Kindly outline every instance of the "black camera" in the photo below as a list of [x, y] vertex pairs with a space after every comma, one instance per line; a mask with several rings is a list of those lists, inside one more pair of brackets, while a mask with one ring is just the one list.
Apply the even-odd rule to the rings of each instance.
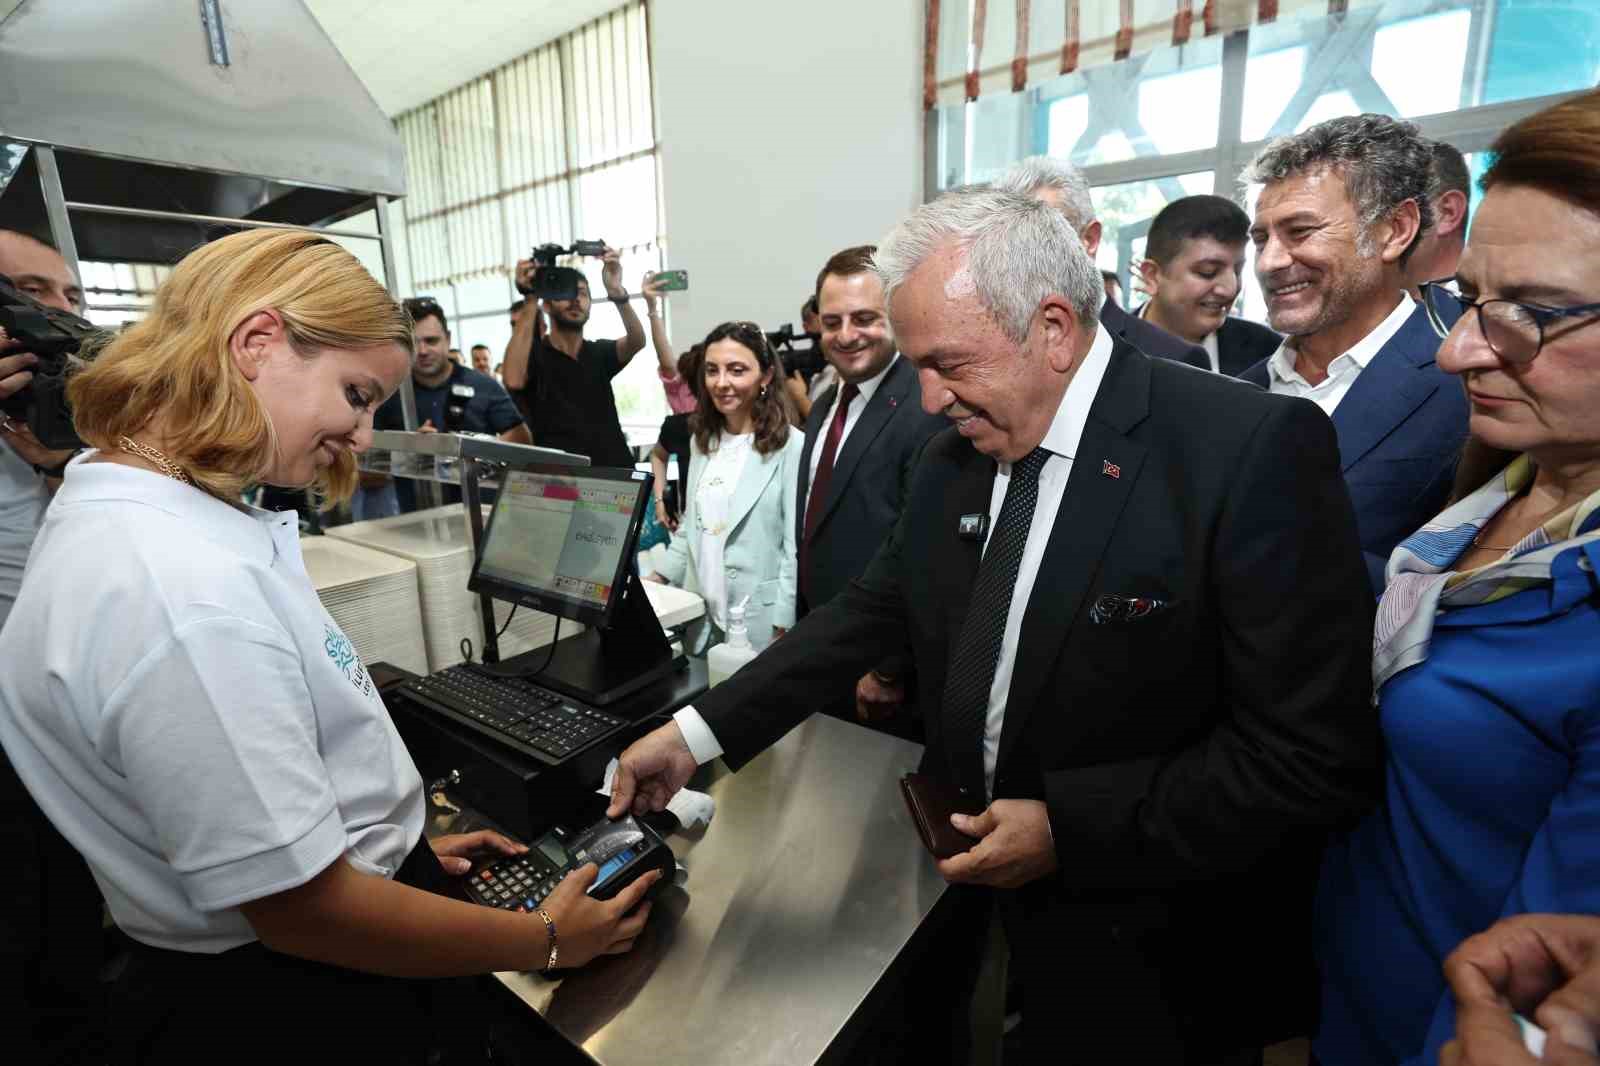
[[11, 342], [38, 357], [29, 386], [0, 401], [0, 410], [7, 416], [25, 422], [44, 447], [54, 450], [78, 448], [84, 446], [75, 431], [66, 396], [66, 380], [71, 358], [86, 342], [99, 336], [103, 330], [77, 315], [46, 306], [16, 288], [9, 277], [0, 274], [0, 324]]
[[[803, 332], [796, 332], [792, 323], [787, 323], [777, 330], [764, 333], [768, 344], [782, 361], [786, 374], [798, 372], [807, 382], [827, 366], [820, 340], [820, 334]], [[795, 347], [795, 341], [809, 340], [809, 347]]]
[[527, 288], [518, 283], [517, 289], [524, 294], [538, 299], [569, 300], [577, 298], [578, 283], [584, 279], [583, 274], [575, 268], [555, 266], [556, 258], [565, 255], [602, 257], [606, 250], [605, 242], [600, 240], [575, 240], [569, 249], [556, 244], [545, 244], [534, 247], [531, 257], [536, 265], [531, 282]]

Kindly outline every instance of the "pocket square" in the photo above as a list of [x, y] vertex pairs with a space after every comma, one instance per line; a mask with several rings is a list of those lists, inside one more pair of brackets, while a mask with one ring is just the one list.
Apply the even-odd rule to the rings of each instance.
[[1167, 601], [1155, 598], [1124, 596], [1107, 594], [1097, 598], [1090, 611], [1091, 621], [1095, 624], [1114, 624], [1131, 622], [1166, 609], [1168, 605]]

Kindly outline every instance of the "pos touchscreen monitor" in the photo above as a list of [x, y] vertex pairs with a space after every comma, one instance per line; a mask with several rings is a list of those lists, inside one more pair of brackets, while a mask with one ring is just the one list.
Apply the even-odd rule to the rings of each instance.
[[650, 476], [642, 471], [606, 468], [537, 467], [508, 473], [496, 499], [470, 581], [471, 590], [589, 625], [607, 626], [618, 602], [650, 493]]
[[469, 582], [469, 590], [587, 625], [588, 630], [486, 668], [497, 674], [535, 679], [574, 698], [605, 706], [672, 670], [676, 658], [638, 577], [634, 559], [645, 509], [651, 500], [651, 474], [630, 469], [536, 466], [507, 473], [496, 499]]

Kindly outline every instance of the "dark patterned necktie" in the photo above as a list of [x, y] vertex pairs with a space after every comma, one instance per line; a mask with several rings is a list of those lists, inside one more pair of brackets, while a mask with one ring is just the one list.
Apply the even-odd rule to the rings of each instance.
[[811, 541], [822, 515], [838, 451], [841, 444], [850, 406], [859, 393], [856, 383], [845, 383], [839, 395], [834, 415], [827, 432], [815, 475], [809, 488], [802, 536], [799, 548], [799, 567], [800, 591], [807, 600], [811, 600], [810, 579]]
[[990, 696], [1015, 585], [1037, 502], [1039, 473], [1052, 453], [1040, 447], [1013, 464], [1001, 511], [983, 554], [944, 689], [943, 708], [950, 761], [959, 784], [973, 796], [984, 797], [983, 740]]

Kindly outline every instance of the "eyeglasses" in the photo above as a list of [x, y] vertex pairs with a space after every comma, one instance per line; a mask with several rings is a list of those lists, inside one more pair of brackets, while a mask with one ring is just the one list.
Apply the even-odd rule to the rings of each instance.
[[1546, 339], [1546, 327], [1565, 319], [1600, 315], [1600, 302], [1567, 308], [1550, 308], [1504, 299], [1474, 300], [1461, 294], [1455, 280], [1426, 282], [1421, 286], [1424, 306], [1431, 326], [1441, 339], [1447, 336], [1455, 323], [1470, 310], [1477, 309], [1480, 330], [1490, 349], [1503, 361], [1516, 365], [1528, 365], [1537, 357]]

